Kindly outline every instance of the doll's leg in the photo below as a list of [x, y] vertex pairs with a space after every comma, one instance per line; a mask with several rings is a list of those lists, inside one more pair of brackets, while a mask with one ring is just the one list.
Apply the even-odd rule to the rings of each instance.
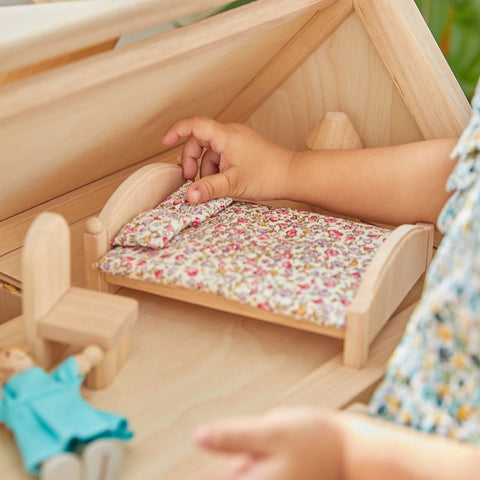
[[84, 449], [82, 455], [84, 462], [84, 480], [115, 480], [119, 473], [123, 458], [123, 448], [119, 441], [110, 439], [99, 439], [88, 444]]
[[77, 455], [70, 453], [63, 453], [50, 458], [42, 464], [40, 472], [40, 480], [81, 480], [81, 463], [79, 458]]

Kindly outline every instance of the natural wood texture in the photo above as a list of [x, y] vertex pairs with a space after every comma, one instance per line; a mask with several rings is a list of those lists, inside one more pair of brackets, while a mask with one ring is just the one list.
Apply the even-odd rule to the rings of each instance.
[[309, 19], [311, 14], [304, 14], [306, 2], [283, 2], [267, 10], [268, 2], [259, 1], [255, 15], [245, 17], [240, 9], [114, 51], [101, 54], [0, 88], [0, 143], [2, 147], [0, 190], [0, 219], [4, 219], [158, 154], [166, 149], [161, 143], [161, 133], [175, 120], [187, 115], [200, 114], [215, 116]]
[[116, 173], [81, 187], [73, 191], [0, 222], [0, 272], [9, 271], [9, 260], [5, 254], [21, 247], [30, 224], [43, 210], [61, 214], [70, 225], [100, 211], [110, 197], [123, 181], [136, 171], [146, 165], [159, 162], [172, 163], [179, 163], [181, 148], [179, 147], [150, 158], [131, 167], [123, 169]]
[[377, 340], [373, 342], [369, 357], [363, 369], [359, 370], [343, 365], [343, 355], [340, 354], [326, 362], [296, 385], [293, 386], [279, 398], [279, 404], [286, 405], [296, 405], [308, 403], [310, 398], [323, 398], [322, 405], [334, 408], [345, 408], [352, 400], [352, 392], [361, 390], [361, 385], [373, 385], [383, 378], [387, 361], [395, 348], [398, 344], [416, 304], [416, 302], [403, 309], [389, 321], [379, 335]]
[[[361, 288], [346, 313], [347, 326], [345, 330], [295, 320], [288, 317], [246, 305], [215, 295], [171, 285], [164, 285], [107, 274], [100, 271], [92, 272], [92, 265], [110, 249], [110, 240], [124, 224], [136, 215], [157, 205], [184, 182], [180, 167], [169, 164], [153, 164], [144, 167], [127, 179], [108, 201], [98, 218], [93, 218], [88, 222], [85, 237], [85, 258], [87, 287], [107, 292], [109, 284], [143, 291], [223, 311], [338, 338], [345, 338], [345, 364], [357, 368], [362, 367], [366, 360], [370, 343], [426, 268], [431, 246], [430, 227], [408, 225], [397, 228], [380, 248], [364, 275], [367, 286]], [[332, 139], [339, 145], [343, 142], [347, 146], [355, 144], [357, 138], [353, 135], [354, 129], [347, 116], [339, 113], [327, 116], [322, 129], [325, 135], [317, 138], [319, 147], [323, 138], [331, 143]], [[344, 130], [349, 133], [350, 143], [345, 141]]]
[[[107, 389], [94, 391], [83, 389], [84, 397], [96, 407], [127, 415], [135, 432], [135, 439], [127, 445], [122, 480], [148, 480], [210, 478], [219, 460], [212, 456], [206, 456], [194, 447], [191, 436], [197, 424], [216, 418], [234, 415], [260, 413], [274, 406], [306, 404], [322, 405], [339, 408], [347, 404], [384, 374], [386, 361], [400, 339], [411, 311], [409, 307], [390, 320], [374, 342], [366, 368], [360, 371], [351, 369], [342, 365], [340, 341], [183, 303], [139, 292], [125, 290], [121, 293], [137, 300], [141, 306], [139, 319], [132, 331], [130, 358]], [[26, 480], [31, 478], [22, 471], [14, 439], [4, 430], [0, 430], [0, 461], [3, 475], [10, 480]], [[0, 325], [0, 345], [12, 343]], [[21, 329], [12, 324], [10, 329], [15, 344]]]
[[0, 73], [0, 86], [26, 78], [41, 72], [79, 60], [105, 51], [111, 50], [117, 44], [118, 38], [99, 44], [57, 57], [39, 62], [8, 72]]
[[[395, 229], [378, 251], [365, 273], [358, 291], [346, 314], [346, 325], [343, 361], [348, 367], [362, 368], [367, 361], [370, 343], [391, 316], [394, 311], [429, 265], [433, 248], [433, 225], [419, 224], [418, 226], [404, 225]], [[343, 149], [362, 148], [362, 142], [355, 128], [347, 115], [342, 112], [328, 112], [321, 121], [309, 134], [305, 143], [309, 149]]]
[[376, 254], [364, 275], [358, 291], [347, 312], [344, 357], [344, 363], [349, 366], [359, 368], [364, 365], [368, 357], [368, 347], [372, 341], [411, 288], [425, 271], [426, 266], [431, 255], [433, 232], [433, 225], [428, 226], [424, 224], [419, 226], [403, 225], [394, 230]]
[[469, 119], [471, 110], [469, 104], [414, 2], [407, 0], [354, 0], [355, 10], [362, 21], [370, 37], [408, 108], [425, 138], [457, 137], [461, 134]]
[[46, 338], [61, 343], [82, 347], [94, 344], [105, 350], [112, 348], [126, 334], [136, 319], [137, 305], [129, 299], [121, 296], [114, 296], [85, 289], [72, 287], [58, 302], [51, 311], [37, 322], [37, 335], [41, 338]]
[[159, 295], [169, 298], [207, 307], [209, 308], [273, 323], [284, 326], [324, 335], [340, 339], [344, 338], [344, 331], [340, 329], [316, 325], [308, 322], [300, 321], [281, 315], [265, 311], [261, 309], [239, 303], [216, 295], [174, 286], [167, 286], [113, 275], [103, 274], [105, 281], [112, 284]]
[[127, 335], [137, 316], [138, 305], [136, 301], [106, 293], [71, 287], [70, 280], [70, 232], [66, 221], [58, 214], [46, 212], [37, 217], [28, 231], [22, 255], [23, 309], [23, 317], [26, 341], [37, 363], [44, 368], [50, 368], [56, 359], [64, 345], [80, 347], [96, 344], [106, 351], [105, 359], [92, 371], [93, 378], [89, 384], [92, 388], [103, 388], [108, 385], [126, 360], [128, 351], [125, 347]]
[[40, 338], [37, 334], [37, 321], [46, 315], [68, 291], [70, 287], [70, 237], [68, 226], [63, 218], [55, 214], [43, 213], [32, 224], [27, 234], [22, 254], [22, 270], [23, 288], [22, 305], [27, 345], [38, 364], [44, 367], [48, 367], [53, 364], [59, 351], [57, 345], [47, 339]]
[[353, 10], [353, 0], [337, 0], [331, 7], [318, 11], [288, 43], [245, 87], [217, 116], [217, 120], [221, 122], [244, 122], [279, 85], [305, 61], [313, 52], [343, 21]]
[[[127, 0], [97, 2], [90, 1], [53, 3], [34, 6], [19, 6], [0, 11], [0, 72], [11, 71], [30, 64], [56, 57], [116, 38], [122, 35], [150, 27], [226, 4], [225, 0], [204, 0], [192, 2], [187, 0], [138, 0], [134, 2]], [[317, 5], [319, 9], [335, 0], [303, 0], [298, 3], [300, 8], [307, 9]], [[275, 1], [257, 0], [268, 8], [275, 7]]]
[[416, 124], [414, 117], [408, 110], [358, 16], [353, 11], [344, 21], [266, 100], [248, 119], [247, 124], [277, 143], [289, 148], [300, 150], [305, 149], [304, 140], [328, 111], [339, 111], [346, 113], [355, 126], [365, 147], [391, 145], [405, 143], [422, 139], [422, 134]]
[[320, 149], [324, 149], [328, 150], [335, 149], [357, 149], [363, 147], [362, 142], [356, 130], [347, 115], [342, 112], [327, 112], [321, 122], [310, 132], [305, 141], [305, 145], [311, 150]]
[[110, 198], [101, 211], [99, 218], [103, 225], [108, 231], [108, 235], [111, 237], [117, 234], [121, 227], [139, 213], [156, 206], [185, 182], [181, 167], [177, 165], [167, 164], [153, 164], [144, 167], [136, 172], [126, 180], [120, 186]]
[[19, 290], [7, 283], [0, 281], [0, 324], [1, 324], [21, 314], [21, 298]]

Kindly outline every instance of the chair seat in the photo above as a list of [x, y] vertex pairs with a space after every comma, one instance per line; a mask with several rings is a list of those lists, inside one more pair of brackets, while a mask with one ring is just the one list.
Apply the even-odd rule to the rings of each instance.
[[104, 349], [112, 348], [135, 321], [137, 313], [137, 301], [129, 298], [80, 288], [72, 287], [55, 305], [50, 312], [38, 321], [36, 325], [37, 335], [43, 339], [83, 347], [91, 344], [95, 344]]

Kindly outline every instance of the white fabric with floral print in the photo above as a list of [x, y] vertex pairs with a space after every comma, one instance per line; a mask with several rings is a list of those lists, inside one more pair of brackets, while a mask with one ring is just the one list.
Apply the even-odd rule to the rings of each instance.
[[275, 208], [262, 205], [221, 199], [195, 206], [189, 205], [185, 198], [186, 184], [152, 211], [142, 214], [127, 225], [113, 241], [116, 246], [97, 262], [97, 267], [110, 274], [168, 285], [173, 285], [219, 295], [239, 302], [315, 324], [340, 328], [344, 328], [346, 310], [353, 299], [368, 265], [391, 231], [374, 226], [288, 208]]

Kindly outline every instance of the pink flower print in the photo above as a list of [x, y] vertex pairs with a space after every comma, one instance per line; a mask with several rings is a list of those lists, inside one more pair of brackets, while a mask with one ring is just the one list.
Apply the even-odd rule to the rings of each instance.
[[269, 236], [266, 234], [260, 234], [258, 237], [259, 240], [268, 240]]
[[[241, 214], [243, 213], [241, 209], [237, 209], [233, 212], [236, 214]], [[240, 219], [237, 221], [247, 221], [244, 219]]]
[[172, 203], [174, 206], [179, 205], [185, 202], [181, 199], [177, 199], [172, 202]]
[[280, 223], [279, 225], [278, 223], [279, 228], [284, 229], [288, 227], [288, 224], [284, 223]]
[[277, 210], [277, 213], [282, 214], [282, 215], [287, 213], [288, 210], [284, 208], [281, 208]]
[[158, 279], [158, 278], [162, 276], [163, 272], [163, 269], [156, 269], [154, 273], [156, 278]]
[[271, 217], [268, 219], [272, 222], [274, 222], [278, 221], [278, 218], [277, 217]]
[[305, 290], [311, 287], [310, 286], [309, 284], [299, 284], [298, 286], [303, 290]]
[[292, 265], [290, 261], [286, 261], [282, 263], [282, 266], [285, 268], [291, 268], [292, 266]]
[[287, 231], [287, 235], [288, 237], [292, 237], [296, 235], [297, 233], [298, 232], [294, 229], [290, 229], [292, 230]]
[[292, 257], [292, 253], [290, 251], [286, 251], [281, 254], [281, 257], [287, 259], [291, 259]]
[[225, 224], [219, 224], [215, 226], [215, 230], [221, 232], [225, 231], [227, 227]]
[[326, 256], [336, 256], [340, 253], [336, 250], [332, 249], [328, 249], [324, 252], [328, 255]]
[[176, 261], [177, 260], [182, 260], [186, 257], [185, 256], [184, 254], [179, 254], [174, 257]]
[[333, 282], [329, 282], [325, 281], [323, 282], [326, 287], [330, 288], [335, 287], [336, 284]]
[[186, 272], [189, 276], [196, 276], [198, 274], [198, 270], [196, 269], [187, 269]]
[[350, 304], [350, 301], [349, 301], [346, 299], [342, 299], [341, 301], [342, 305], [347, 306], [351, 305]]
[[352, 277], [355, 278], [360, 278], [360, 273], [356, 272], [352, 274]]
[[192, 222], [192, 224], [194, 227], [198, 226], [201, 222], [201, 220], [197, 217], [195, 217]]
[[324, 220], [327, 223], [335, 223], [336, 219], [332, 217], [325, 217]]
[[166, 224], [165, 229], [171, 232], [175, 232], [175, 228], [171, 225], [167, 225]]
[[272, 309], [267, 303], [260, 303], [256, 306], [261, 309], [266, 311], [270, 311], [271, 313]]
[[329, 234], [338, 238], [342, 237], [342, 233], [337, 230], [329, 230], [328, 232]]
[[318, 305], [323, 303], [323, 300], [321, 299], [316, 299], [312, 301], [314, 302], [314, 303]]

